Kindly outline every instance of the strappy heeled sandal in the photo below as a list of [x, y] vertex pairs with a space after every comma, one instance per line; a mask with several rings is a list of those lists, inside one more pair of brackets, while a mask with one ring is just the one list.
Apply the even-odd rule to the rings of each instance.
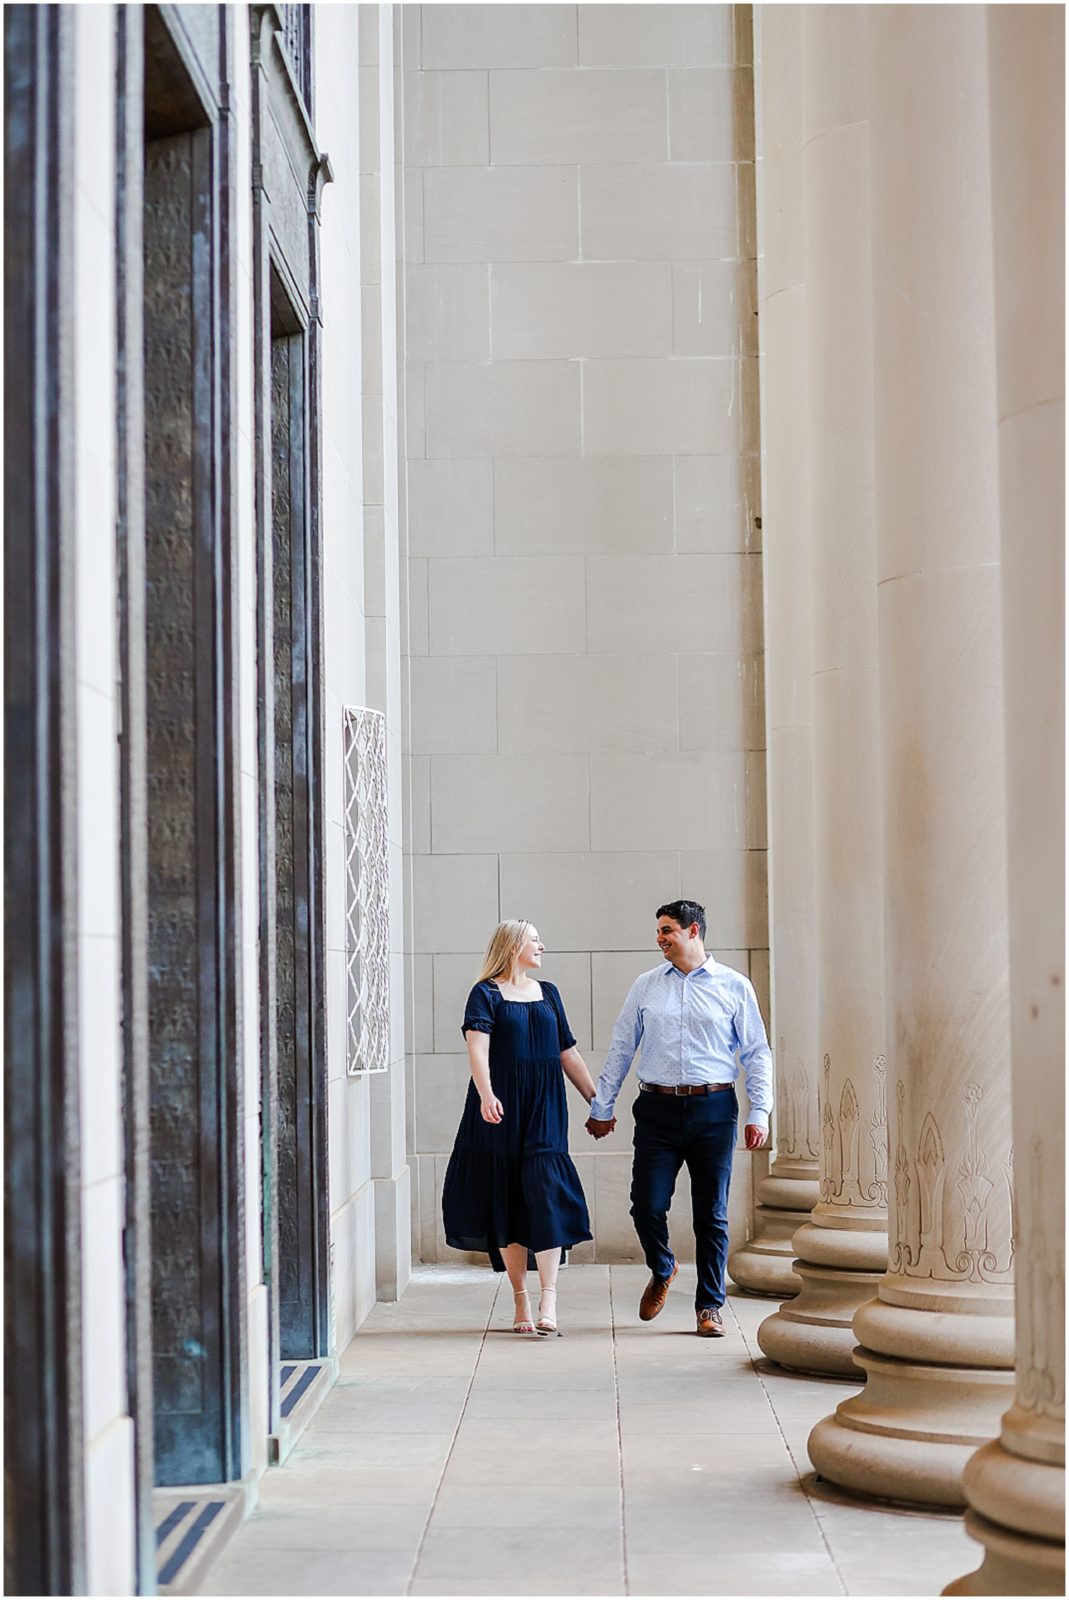
[[[532, 1318], [528, 1291], [525, 1289], [520, 1291], [513, 1291], [515, 1304], [514, 1309], [514, 1319], [512, 1331], [519, 1334], [530, 1334], [536, 1331]], [[526, 1315], [520, 1315], [525, 1308]]]
[[[553, 1288], [543, 1288], [540, 1295], [538, 1320], [535, 1329], [536, 1333], [542, 1336], [556, 1335], [561, 1336], [556, 1320], [556, 1304], [557, 1290]], [[552, 1297], [552, 1305], [547, 1308], [544, 1304], [548, 1297]], [[548, 1314], [551, 1310], [552, 1315]]]

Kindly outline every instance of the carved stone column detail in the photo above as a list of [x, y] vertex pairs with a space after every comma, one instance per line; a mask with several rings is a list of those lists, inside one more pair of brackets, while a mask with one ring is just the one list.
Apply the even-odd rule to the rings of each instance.
[[769, 893], [772, 933], [772, 1010], [776, 1076], [775, 1157], [768, 1176], [758, 1183], [754, 1237], [731, 1255], [728, 1265], [733, 1280], [748, 1291], [784, 1297], [797, 1293], [800, 1283], [792, 1268], [792, 1235], [816, 1201], [819, 1166], [816, 1097], [815, 992], [813, 962], [812, 728], [809, 606], [808, 497], [804, 407], [804, 293], [800, 218], [802, 135], [800, 86], [796, 72], [801, 6], [762, 7], [754, 21], [758, 149], [774, 158], [758, 161], [763, 234], [759, 244], [758, 283], [762, 386], [763, 513], [769, 821]]
[[768, 1357], [788, 1367], [854, 1377], [852, 1318], [886, 1264], [886, 1136], [882, 844], [877, 705], [876, 549], [875, 545], [868, 136], [865, 90], [865, 8], [814, 6], [803, 10], [799, 75], [802, 84], [806, 383], [811, 564], [813, 569], [811, 654], [814, 764], [815, 951], [818, 1040], [822, 1058], [820, 1093], [820, 1199], [792, 1240], [803, 1291], [761, 1326], [758, 1339]]
[[1064, 11], [1033, 6], [986, 10], [991, 130], [1000, 520], [1007, 757], [1009, 956], [1014, 1140], [1018, 1152], [1016, 1208], [1016, 1394], [996, 1440], [981, 1447], [964, 1468], [968, 1530], [984, 1549], [982, 1566], [948, 1587], [947, 1594], [1065, 1594], [1064, 1510], [1064, 1026], [1064, 514]]
[[893, 1165], [890, 1268], [853, 1320], [867, 1386], [814, 1428], [808, 1448], [816, 1470], [837, 1485], [882, 1497], [961, 1506], [961, 1475], [971, 1451], [995, 1434], [1013, 1382], [1012, 1237], [1004, 773], [989, 141], [983, 8], [886, 7], [867, 11], [872, 247], [880, 694], [886, 893], [888, 1076], [895, 1086], [890, 1132]]
[[772, 1295], [780, 1298], [797, 1293], [802, 1285], [793, 1265], [795, 1253], [793, 1238], [802, 1217], [810, 1212], [819, 1195], [819, 1156], [818, 1113], [815, 1086], [801, 1059], [785, 1067], [789, 1059], [784, 1036], [778, 1040], [776, 1084], [776, 1155], [768, 1176], [758, 1183], [754, 1236], [731, 1255], [728, 1268], [734, 1281], [752, 1293]]

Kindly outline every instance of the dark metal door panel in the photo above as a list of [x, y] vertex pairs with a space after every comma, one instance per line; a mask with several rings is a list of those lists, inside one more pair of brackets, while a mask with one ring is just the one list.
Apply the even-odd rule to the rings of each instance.
[[156, 1476], [159, 1483], [221, 1482], [231, 1475], [225, 1276], [221, 1162], [226, 1160], [227, 1065], [222, 1047], [225, 970], [224, 909], [220, 903], [220, 766], [216, 756], [221, 708], [215, 444], [218, 376], [213, 338], [216, 289], [212, 197], [212, 131], [205, 127], [147, 144], [144, 187], [145, 296], [144, 301], [146, 488], [146, 703], [151, 1196], [153, 1251], [152, 1315]]
[[278, 1076], [277, 1104], [278, 1258], [280, 1353], [286, 1359], [317, 1355], [315, 1206], [312, 1114], [314, 1099], [311, 1005], [309, 776], [311, 751], [308, 697], [309, 613], [307, 579], [306, 484], [306, 373], [304, 336], [298, 334], [273, 340], [271, 425], [274, 606], [274, 735], [276, 858], [276, 1013]]

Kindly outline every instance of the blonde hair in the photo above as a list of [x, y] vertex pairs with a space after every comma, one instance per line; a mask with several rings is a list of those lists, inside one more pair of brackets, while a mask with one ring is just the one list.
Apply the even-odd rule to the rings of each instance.
[[489, 942], [478, 982], [488, 981], [511, 976], [519, 952], [533, 931], [533, 925], [529, 921], [512, 919], [501, 922], [495, 930]]

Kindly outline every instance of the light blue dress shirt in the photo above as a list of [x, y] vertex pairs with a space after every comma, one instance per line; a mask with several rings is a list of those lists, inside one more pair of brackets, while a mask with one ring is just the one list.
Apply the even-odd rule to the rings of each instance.
[[589, 1115], [598, 1120], [610, 1120], [621, 1087], [641, 1047], [640, 1081], [663, 1085], [733, 1083], [737, 1080], [736, 1050], [743, 1067], [750, 1106], [749, 1123], [767, 1130], [773, 1102], [773, 1076], [771, 1054], [753, 986], [745, 976], [711, 958], [687, 975], [668, 962], [639, 976], [630, 989], [614, 1028], [611, 1047], [600, 1075]]

